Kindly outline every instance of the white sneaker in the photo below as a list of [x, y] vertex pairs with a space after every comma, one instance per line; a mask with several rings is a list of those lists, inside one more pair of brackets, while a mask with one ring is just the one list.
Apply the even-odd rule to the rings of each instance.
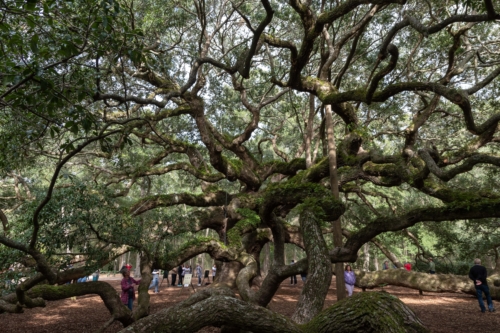
[[196, 285], [199, 286], [201, 286], [201, 284]]

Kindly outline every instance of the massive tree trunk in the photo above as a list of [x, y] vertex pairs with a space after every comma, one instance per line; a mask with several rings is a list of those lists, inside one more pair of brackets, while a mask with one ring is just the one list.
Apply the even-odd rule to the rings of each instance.
[[262, 307], [258, 306], [236, 299], [230, 290], [222, 288], [206, 288], [179, 304], [142, 319], [121, 331], [122, 333], [157, 332], [173, 333], [181, 332], [186, 333], [195, 332], [204, 327], [230, 325], [234, 328], [257, 333], [317, 333], [340, 332], [427, 332], [425, 327], [412, 311], [398, 299], [386, 293], [375, 292], [365, 293], [359, 293], [350, 298], [337, 303], [319, 314], [305, 325], [298, 325], [288, 318]]
[[[412, 271], [407, 271], [403, 269], [391, 269], [389, 270], [370, 272], [357, 272], [356, 286], [366, 289], [376, 288], [385, 285], [391, 285], [404, 287], [423, 291], [436, 292], [459, 292], [476, 295], [475, 287], [472, 281], [466, 276], [443, 274], [431, 274]], [[489, 287], [492, 299], [500, 300], [500, 288], [494, 286], [493, 279], [489, 279]]]
[[240, 271], [243, 267], [243, 265], [235, 260], [230, 262], [217, 262], [217, 267], [216, 278], [216, 282], [217, 286], [223, 285], [232, 288], [236, 288], [236, 279]]
[[304, 239], [308, 261], [308, 276], [304, 287], [299, 298], [295, 312], [291, 319], [300, 324], [306, 323], [319, 313], [323, 307], [324, 303], [332, 278], [331, 264], [326, 243], [323, 237], [322, 231], [319, 222], [312, 212], [308, 211], [302, 211], [300, 218], [300, 225]]

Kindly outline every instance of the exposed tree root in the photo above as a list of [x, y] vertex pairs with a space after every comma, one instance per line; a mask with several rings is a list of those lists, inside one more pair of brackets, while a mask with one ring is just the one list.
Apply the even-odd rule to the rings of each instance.
[[209, 288], [192, 296], [187, 300], [175, 306], [164, 310], [140, 320], [121, 331], [125, 333], [136, 332], [195, 332], [204, 327], [229, 325], [233, 328], [256, 333], [264, 332], [269, 333], [298, 333], [359, 332], [427, 332], [427, 330], [413, 312], [397, 298], [386, 293], [380, 292], [360, 293], [352, 297], [339, 302], [319, 314], [306, 324], [298, 325], [290, 319], [265, 308], [235, 298], [230, 290], [217, 288]]

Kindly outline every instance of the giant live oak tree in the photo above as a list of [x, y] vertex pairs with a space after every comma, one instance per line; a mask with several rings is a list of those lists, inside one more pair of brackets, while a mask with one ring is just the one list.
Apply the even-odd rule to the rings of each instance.
[[[498, 106], [500, 64], [499, 13], [492, 0], [449, 1], [361, 0], [329, 1], [130, 0], [6, 1], [1, 1], [0, 38], [3, 62], [0, 66], [2, 204], [0, 208], [2, 271], [15, 262], [33, 273], [11, 293], [0, 299], [0, 311], [19, 312], [49, 300], [98, 293], [112, 314], [109, 323], [118, 320], [136, 332], [143, 329], [167, 331], [190, 324], [193, 331], [207, 325], [223, 326], [227, 330], [318, 332], [350, 321], [340, 305], [320, 314], [332, 275], [332, 265], [355, 261], [362, 246], [371, 241], [391, 259], [391, 254], [376, 236], [391, 232], [405, 230], [419, 223], [466, 220], [480, 226], [482, 219], [500, 217], [500, 196], [493, 183], [498, 180], [498, 124], [500, 117]], [[175, 307], [148, 317], [148, 290], [152, 267], [168, 270], [204, 252], [218, 262], [218, 283]], [[140, 253], [142, 281], [139, 290], [139, 304], [131, 314], [107, 283], [64, 284], [112, 261], [119, 254], [129, 251]], [[307, 271], [308, 277], [291, 320], [265, 309], [284, 278]], [[419, 321], [389, 298], [376, 299], [406, 318], [407, 330], [422, 331]], [[295, 244], [307, 255], [292, 266], [285, 263], [285, 244]], [[365, 286], [406, 278], [405, 286], [420, 288], [409, 275], [373, 276]], [[267, 243], [273, 243], [272, 264], [265, 277], [261, 275], [260, 254]], [[68, 268], [77, 256], [86, 262], [82, 267]], [[419, 199], [409, 203], [407, 193], [414, 193]], [[189, 321], [191, 315], [202, 315], [203, 321]], [[240, 300], [227, 288], [237, 288]]]

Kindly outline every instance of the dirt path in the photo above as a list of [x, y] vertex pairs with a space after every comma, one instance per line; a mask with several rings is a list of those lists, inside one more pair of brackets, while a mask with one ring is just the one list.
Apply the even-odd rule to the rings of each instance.
[[[432, 332], [449, 333], [464, 332], [472, 332], [491, 333], [500, 331], [500, 312], [481, 314], [476, 298], [469, 295], [448, 293], [444, 294], [426, 293], [421, 297], [416, 290], [399, 287], [388, 287], [383, 289], [396, 296], [416, 312], [419, 317]], [[24, 314], [0, 314], [1, 331], [5, 333], [82, 332], [94, 332], [104, 324], [109, 318], [109, 313], [98, 296], [78, 297], [76, 301], [68, 300], [49, 302], [46, 308], [27, 309]], [[293, 312], [302, 287], [302, 283], [299, 278], [298, 284], [292, 286], [285, 280], [270, 305], [271, 309], [289, 317]], [[151, 312], [153, 313], [187, 298], [191, 293], [188, 288], [166, 287], [166, 279], [158, 294], [151, 293]], [[335, 284], [333, 279], [324, 307], [332, 305], [336, 301], [335, 290]], [[119, 323], [115, 323], [105, 331], [111, 333], [119, 331], [122, 327]], [[119, 280], [103, 279], [119, 290]], [[212, 333], [219, 332], [218, 328], [206, 328], [198, 333]], [[354, 292], [362, 292], [358, 288]], [[500, 305], [495, 305], [500, 311]]]

